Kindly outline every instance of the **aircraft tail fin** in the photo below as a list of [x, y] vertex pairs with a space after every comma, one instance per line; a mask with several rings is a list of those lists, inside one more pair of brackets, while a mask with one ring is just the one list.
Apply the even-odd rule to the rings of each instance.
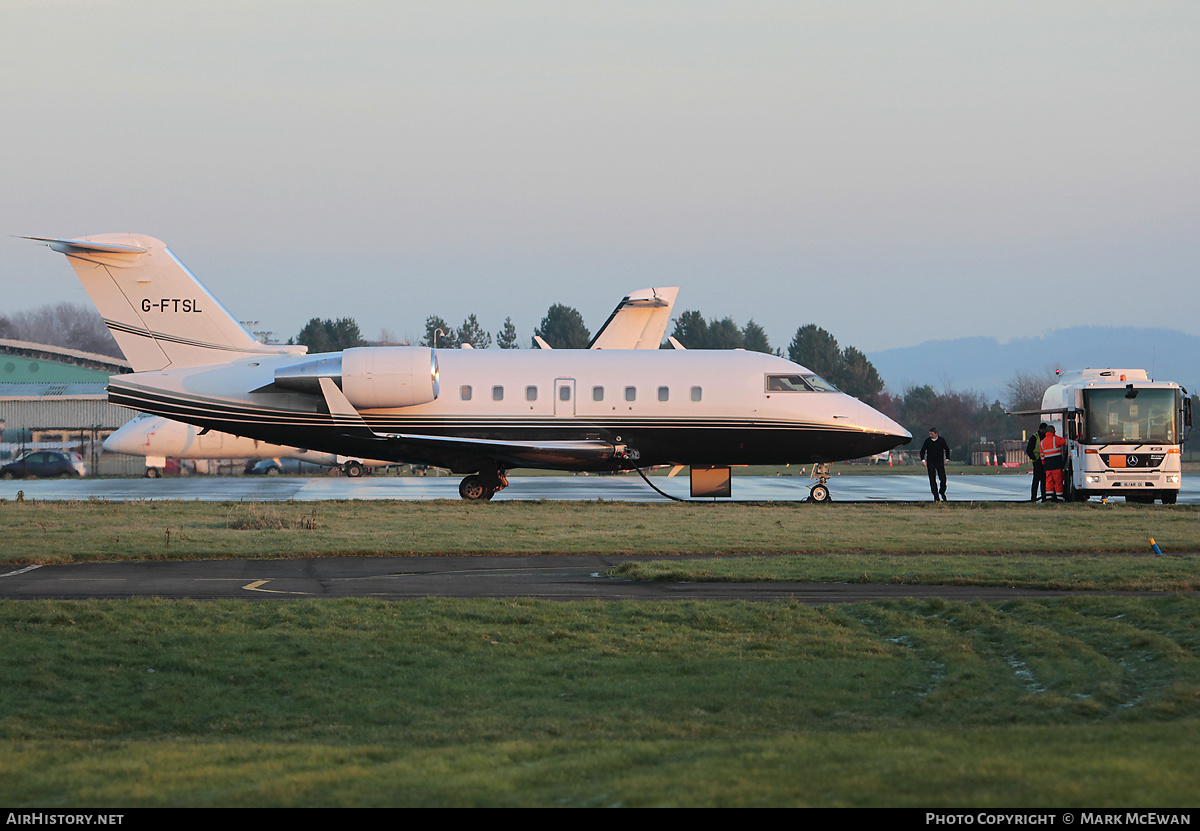
[[262, 344], [254, 338], [161, 241], [141, 234], [105, 234], [73, 239], [27, 237], [66, 255], [84, 287], [135, 372], [222, 363], [236, 359], [239, 354], [304, 354], [305, 347]]
[[664, 288], [648, 288], [632, 292], [619, 303], [588, 347], [596, 349], [658, 349], [663, 339], [679, 289], [678, 287]]

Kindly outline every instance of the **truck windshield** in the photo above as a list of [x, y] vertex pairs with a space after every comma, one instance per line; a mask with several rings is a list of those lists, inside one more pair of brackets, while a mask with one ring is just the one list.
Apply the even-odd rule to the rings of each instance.
[[1127, 397], [1127, 389], [1092, 389], [1084, 391], [1087, 416], [1085, 438], [1088, 443], [1105, 444], [1177, 443], [1179, 439], [1177, 419], [1177, 392], [1172, 389], [1134, 389], [1135, 397]]

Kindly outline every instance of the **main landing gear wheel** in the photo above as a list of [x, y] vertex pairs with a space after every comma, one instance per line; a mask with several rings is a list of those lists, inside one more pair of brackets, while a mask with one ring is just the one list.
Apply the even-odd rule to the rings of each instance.
[[350, 478], [357, 478], [363, 476], [364, 471], [364, 467], [359, 461], [348, 461], [343, 466], [343, 471], [344, 475]]
[[819, 484], [812, 487], [808, 501], [815, 503], [827, 503], [831, 501], [831, 496], [828, 488], [824, 484]]
[[495, 490], [486, 486], [481, 477], [475, 474], [467, 475], [460, 483], [459, 488], [460, 495], [463, 499], [471, 501], [486, 501], [491, 499], [495, 495]]

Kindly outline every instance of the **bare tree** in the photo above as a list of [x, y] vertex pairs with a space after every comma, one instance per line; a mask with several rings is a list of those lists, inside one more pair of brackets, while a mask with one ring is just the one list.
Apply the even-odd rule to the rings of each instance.
[[1056, 382], [1056, 373], [1052, 370], [1047, 370], [1041, 373], [1022, 371], [1015, 373], [1006, 384], [1006, 405], [1010, 412], [1038, 409], [1042, 403], [1043, 396], [1047, 388]]
[[36, 343], [56, 346], [115, 357], [124, 357], [100, 315], [91, 307], [64, 302], [45, 305], [31, 311], [15, 313], [8, 317], [4, 337]]

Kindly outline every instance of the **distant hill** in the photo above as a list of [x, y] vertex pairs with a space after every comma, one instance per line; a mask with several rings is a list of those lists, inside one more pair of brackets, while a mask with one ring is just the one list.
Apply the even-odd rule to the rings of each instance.
[[907, 386], [929, 385], [939, 390], [946, 386], [959, 390], [974, 390], [984, 394], [988, 400], [1005, 400], [1007, 382], [1017, 373], [1041, 373], [1055, 368], [1076, 369], [1089, 367], [1144, 368], [1156, 379], [1181, 383], [1191, 392], [1200, 392], [1200, 337], [1173, 330], [1124, 327], [1076, 327], [1052, 331], [1041, 337], [1016, 339], [1003, 344], [994, 338], [978, 337], [926, 342], [917, 346], [883, 350], [867, 354], [892, 394], [902, 393]]

